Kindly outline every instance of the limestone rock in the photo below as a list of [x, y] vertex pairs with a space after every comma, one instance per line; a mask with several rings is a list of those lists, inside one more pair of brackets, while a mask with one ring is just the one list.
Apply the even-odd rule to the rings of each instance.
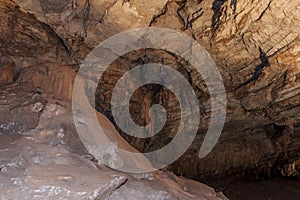
[[121, 173], [89, 160], [84, 155], [86, 151], [80, 144], [80, 140], [76, 140], [77, 135], [73, 131], [71, 118], [70, 105], [68, 101], [50, 100], [44, 111], [37, 127], [21, 135], [0, 135], [0, 176], [1, 198], [6, 199], [12, 198], [17, 199], [21, 196], [24, 199], [89, 199], [93, 200], [100, 199], [189, 199], [200, 199], [204, 198], [217, 200], [226, 199], [218, 194], [211, 188], [205, 185], [177, 177], [173, 173], [170, 177], [166, 174], [161, 172], [152, 179], [136, 179], [132, 175]]
[[[20, 80], [24, 80], [28, 77], [35, 77], [33, 83], [35, 87], [39, 85], [60, 98], [70, 97], [70, 89], [55, 71], [62, 67], [51, 65], [49, 82], [44, 82], [42, 77], [49, 77], [37, 74], [37, 68], [41, 68], [41, 74], [46, 73], [46, 67], [42, 68], [40, 60], [62, 64], [80, 64], [91, 49], [107, 38], [116, 33], [133, 28], [146, 26], [170, 28], [184, 33], [194, 38], [210, 53], [223, 77], [228, 99], [227, 118], [222, 136], [213, 151], [203, 159], [198, 159], [198, 153], [210, 119], [210, 96], [200, 75], [187, 63], [169, 52], [148, 49], [129, 53], [115, 62], [103, 77], [99, 90], [97, 108], [113, 121], [110, 111], [110, 99], [112, 90], [119, 77], [132, 67], [145, 63], [145, 54], [148, 58], [148, 62], [164, 63], [177, 70], [188, 79], [198, 96], [202, 113], [198, 134], [193, 144], [185, 155], [170, 167], [175, 173], [195, 178], [228, 174], [255, 169], [266, 176], [270, 176], [272, 169], [277, 167], [278, 161], [295, 160], [299, 159], [300, 138], [299, 134], [300, 120], [299, 42], [300, 6], [298, 1], [269, 0], [263, 1], [242, 0], [238, 1], [221, 0], [159, 1], [117, 1], [71, 0], [61, 3], [57, 1], [18, 0], [14, 3], [10, 1], [0, 1], [0, 17], [7, 23], [1, 23], [1, 42], [0, 53], [13, 59], [17, 68], [36, 66], [31, 69], [24, 70]], [[147, 141], [127, 136], [119, 130], [124, 137], [140, 151], [160, 148], [172, 140], [178, 126], [180, 111], [176, 97], [169, 92], [156, 86], [142, 87], [132, 99], [132, 115], [140, 125], [145, 123], [149, 111], [141, 106], [144, 101], [152, 101], [149, 103], [159, 103], [167, 107], [169, 119], [162, 132], [156, 139]], [[67, 78], [66, 84], [71, 84], [72, 78]], [[63, 74], [73, 74], [64, 70]], [[74, 59], [71, 63], [68, 54]], [[9, 24], [15, 25], [13, 30]]]

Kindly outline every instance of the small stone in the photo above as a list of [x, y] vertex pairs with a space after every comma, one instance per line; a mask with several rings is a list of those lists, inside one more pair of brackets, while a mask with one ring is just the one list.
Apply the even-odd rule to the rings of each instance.
[[32, 111], [37, 112], [39, 112], [43, 110], [44, 109], [44, 105], [40, 102], [38, 102], [34, 104], [33, 107]]
[[7, 167], [3, 166], [1, 167], [0, 168], [1, 173], [2, 172], [6, 172], [7, 171]]
[[57, 138], [59, 139], [63, 139], [65, 135], [64, 132], [65, 132], [63, 128], [60, 128], [57, 134]]

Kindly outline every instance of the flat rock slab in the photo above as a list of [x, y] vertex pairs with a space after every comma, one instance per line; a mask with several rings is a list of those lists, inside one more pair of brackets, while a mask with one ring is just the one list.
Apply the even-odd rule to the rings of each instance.
[[117, 188], [127, 180], [127, 176], [111, 170], [98, 170], [94, 163], [75, 154], [70, 153], [65, 147], [53, 145], [54, 143], [44, 144], [30, 136], [24, 136], [13, 141], [17, 137], [14, 135], [2, 135], [1, 138], [10, 141], [10, 145], [1, 146], [0, 153], [0, 180], [1, 199], [100, 199], [103, 197], [107, 197]]

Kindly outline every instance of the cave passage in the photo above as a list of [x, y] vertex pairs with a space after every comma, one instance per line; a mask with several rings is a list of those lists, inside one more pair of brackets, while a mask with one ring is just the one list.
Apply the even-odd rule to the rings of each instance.
[[[300, 19], [300, 2], [289, 0], [238, 1], [234, 0], [112, 0], [0, 0], [0, 199], [107, 199], [111, 200], [134, 199], [150, 200], [175, 199], [212, 199], [216, 200], [237, 199], [300, 199], [300, 39], [299, 35]], [[213, 149], [206, 155], [200, 158], [201, 147]], [[119, 82], [128, 90], [117, 93], [115, 89]], [[116, 105], [122, 111], [120, 115], [114, 115]], [[147, 133], [146, 137], [137, 137], [139, 133]], [[117, 121], [124, 115], [124, 124]], [[149, 72], [143, 67], [152, 65]], [[157, 76], [149, 76], [152, 69]], [[130, 127], [131, 135], [123, 127]], [[167, 88], [168, 82], [177, 83]], [[212, 122], [221, 122], [212, 128]], [[134, 78], [130, 72], [139, 73]], [[133, 87], [132, 96], [127, 97]], [[208, 135], [210, 129], [214, 134]], [[222, 115], [225, 121], [223, 126]]]

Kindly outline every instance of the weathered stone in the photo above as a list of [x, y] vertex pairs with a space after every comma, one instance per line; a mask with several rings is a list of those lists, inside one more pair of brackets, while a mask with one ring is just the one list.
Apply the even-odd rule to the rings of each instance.
[[0, 51], [0, 55], [4, 55], [9, 57], [17, 63], [21, 59], [34, 58], [36, 63], [38, 59], [39, 60], [46, 60], [51, 61], [57, 63], [70, 63], [70, 59], [67, 53], [68, 50], [66, 48], [63, 41], [59, 38], [53, 29], [47, 25], [37, 20], [35, 16], [21, 11], [18, 6], [12, 1], [0, 0], [0, 18], [2, 22], [0, 29], [1, 33], [0, 44], [1, 42]]
[[[198, 159], [198, 152], [210, 120], [210, 97], [205, 84], [200, 75], [186, 62], [171, 53], [160, 50], [143, 50], [131, 52], [115, 61], [101, 79], [97, 96], [97, 108], [113, 121], [110, 109], [111, 93], [117, 80], [132, 67], [145, 63], [145, 55], [148, 62], [162, 63], [170, 66], [178, 71], [190, 82], [198, 97], [202, 113], [197, 137], [187, 153], [170, 167], [172, 171], [195, 179], [242, 173], [255, 170], [258, 176], [269, 177], [278, 172], [286, 176], [294, 173], [290, 164], [299, 159], [300, 137], [300, 107], [299, 32], [297, 28], [300, 24], [299, 1], [256, 1], [247, 0], [233, 1], [226, 0], [154, 1], [118, 1], [74, 0], [62, 1], [17, 0], [14, 2], [2, 0], [0, 4], [0, 17], [4, 23], [0, 24], [0, 54], [9, 57], [15, 64], [14, 68], [18, 73], [13, 76], [11, 71], [2, 75], [7, 83], [17, 78], [20, 71], [20, 85], [30, 82], [39, 92], [52, 93], [53, 98], [70, 99], [75, 72], [60, 64], [79, 64], [93, 48], [108, 37], [125, 30], [146, 26], [170, 28], [184, 33], [192, 37], [204, 46], [216, 63], [223, 77], [227, 93], [228, 103], [226, 124], [218, 144], [208, 156], [202, 159]], [[117, 129], [125, 138], [139, 150], [148, 151], [160, 148], [169, 143], [176, 133], [180, 116], [180, 109], [176, 96], [164, 88], [148, 85], [136, 91], [131, 100], [131, 115], [138, 124], [143, 125], [149, 122], [149, 104], [159, 103], [166, 107], [168, 114], [168, 120], [162, 132], [149, 140], [129, 137]], [[3, 112], [10, 100], [5, 93], [2, 99]], [[17, 107], [13, 113], [27, 112], [28, 108]], [[163, 192], [161, 197], [166, 199], [169, 195]], [[64, 137], [74, 142], [68, 134]], [[40, 105], [34, 106], [39, 110]]]
[[16, 70], [15, 69], [15, 63], [7, 58], [1, 58], [0, 63], [0, 85], [4, 85], [11, 84], [14, 82]]
[[0, 92], [0, 134], [13, 133], [23, 133], [30, 130], [34, 128], [38, 125], [39, 117], [40, 114], [43, 109], [46, 102], [44, 98], [34, 89], [31, 90], [28, 86], [24, 85], [14, 84], [15, 85], [1, 86]]
[[[12, 135], [0, 135], [0, 176], [1, 198], [6, 199], [23, 197], [21, 199], [92, 199], [90, 200], [106, 199], [190, 199], [190, 195], [196, 198], [221, 199], [226, 199], [226, 197], [219, 198], [216, 192], [211, 188], [205, 185], [177, 177], [173, 173], [170, 178], [167, 174], [162, 172], [158, 174], [153, 178], [137, 179], [128, 174], [121, 173], [86, 159], [84, 154], [86, 151], [78, 139], [78, 135], [74, 134], [74, 126], [71, 120], [72, 116], [70, 110], [70, 105], [68, 101], [61, 101], [49, 99], [49, 103], [44, 110], [40, 119], [38, 127], [26, 133], [22, 136]], [[185, 191], [184, 187], [191, 187], [190, 191]], [[108, 128], [109, 124], [103, 127]]]
[[[203, 159], [199, 160], [197, 154], [210, 118], [210, 105], [208, 91], [200, 75], [190, 66], [179, 58], [162, 51], [146, 51], [134, 52], [117, 61], [103, 78], [99, 90], [99, 109], [110, 118], [110, 96], [115, 83], [131, 66], [135, 66], [142, 63], [145, 55], [149, 58], [148, 62], [162, 62], [176, 69], [189, 79], [199, 98], [200, 106], [203, 111], [198, 135], [188, 153], [172, 166], [172, 170], [190, 177], [200, 177], [204, 175], [221, 174], [243, 168], [251, 169], [258, 165], [269, 168], [289, 152], [294, 159], [298, 158], [299, 138], [294, 134], [299, 127], [299, 31], [295, 28], [300, 25], [299, 19], [298, 2], [274, 1], [253, 2], [249, 0], [237, 1], [157, 1], [153, 2], [139, 1], [81, 1], [66, 1], [58, 6], [54, 0], [49, 3], [37, 1], [16, 1], [21, 9], [32, 13], [41, 21], [49, 25], [61, 39], [78, 62], [82, 61], [89, 50], [113, 34], [136, 27], [153, 26], [169, 28], [183, 32], [193, 37], [204, 46], [214, 59], [222, 75], [227, 91], [228, 102], [227, 119], [221, 139], [213, 152]], [[159, 88], [151, 86], [139, 90], [132, 99], [132, 113], [136, 121], [140, 124], [144, 124], [147, 119], [148, 111], [140, 105], [151, 99], [167, 107], [169, 119], [161, 134], [151, 141], [145, 141], [123, 135], [139, 150], [147, 150], [160, 148], [169, 142], [175, 134], [178, 125], [180, 109], [174, 95], [163, 89], [159, 92], [154, 92]], [[283, 147], [279, 149], [277, 143], [283, 143]], [[147, 95], [149, 100], [138, 97]], [[146, 95], [147, 90], [151, 90], [150, 94]]]
[[55, 98], [60, 99], [72, 99], [72, 94], [73, 84], [76, 75], [75, 70], [65, 66], [52, 63], [42, 63], [44, 64], [29, 66], [20, 72], [19, 78], [18, 80], [20, 83], [29, 84], [34, 88], [39, 88], [46, 93], [52, 93]]

